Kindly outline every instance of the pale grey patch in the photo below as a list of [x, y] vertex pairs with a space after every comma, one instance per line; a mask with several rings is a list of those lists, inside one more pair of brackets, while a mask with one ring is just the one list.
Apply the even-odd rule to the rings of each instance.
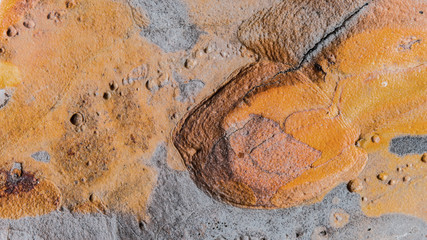
[[85, 215], [79, 214], [73, 214], [68, 211], [56, 211], [46, 215], [37, 217], [28, 217], [17, 220], [8, 220], [6, 219], [0, 220], [0, 229], [2, 229], [1, 235], [6, 235], [8, 239], [64, 239], [62, 240], [73, 239], [77, 240], [84, 239], [102, 239], [106, 240], [115, 239], [122, 239], [118, 237], [118, 229], [116, 216], [110, 216], [98, 214]]
[[12, 167], [11, 170], [12, 171], [16, 169], [20, 171], [22, 171], [22, 163], [19, 163], [15, 162]]
[[13, 240], [43, 240], [43, 238], [37, 235], [33, 235], [33, 234], [27, 232], [15, 230], [9, 230], [7, 234], [7, 238], [4, 239]]
[[181, 50], [188, 50], [192, 48], [198, 40], [199, 37], [202, 32], [197, 29], [196, 25], [190, 23], [186, 6], [181, 1], [177, 0], [132, 0], [129, 2], [135, 9], [142, 8], [148, 16], [149, 20], [149, 26], [141, 30], [141, 35], [147, 38], [152, 42], [160, 47], [167, 52], [175, 52]]
[[44, 151], [38, 151], [40, 152], [36, 152], [31, 155], [31, 157], [37, 161], [48, 163], [50, 162], [50, 158], [51, 158], [48, 152]]
[[205, 84], [205, 83], [200, 80], [194, 79], [195, 80], [190, 80], [188, 81], [184, 79], [179, 75], [175, 72], [173, 72], [173, 79], [178, 83], [178, 87], [180, 91], [180, 95], [176, 96], [176, 100], [181, 102], [185, 102], [189, 101], [192, 102], [194, 101], [194, 97], [196, 97], [200, 91], [204, 88]]
[[12, 96], [12, 90], [10, 89], [0, 89], [0, 109], [1, 109], [7, 105], [7, 104], [10, 100]]
[[426, 152], [427, 152], [427, 135], [421, 136], [412, 136], [408, 135], [406, 136], [401, 136], [393, 138], [390, 143], [389, 150], [391, 152], [400, 156], [402, 156], [412, 154], [422, 154]]
[[196, 97], [198, 93], [202, 90], [205, 85], [202, 81], [198, 80], [189, 80], [188, 83], [183, 83], [179, 84], [180, 95], [176, 97], [176, 100], [182, 102], [193, 101], [194, 97]]

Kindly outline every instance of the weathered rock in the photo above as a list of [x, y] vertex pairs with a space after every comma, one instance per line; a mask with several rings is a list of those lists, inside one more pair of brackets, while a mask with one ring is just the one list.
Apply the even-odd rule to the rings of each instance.
[[368, 5], [369, 1], [360, 0], [356, 1], [348, 0], [331, 3], [327, 1], [317, 1], [306, 0], [302, 1], [284, 1], [267, 10], [263, 10], [255, 14], [241, 25], [238, 34], [240, 41], [249, 48], [254, 50], [258, 53], [274, 61], [278, 61], [287, 64], [291, 67], [296, 67], [309, 58], [312, 53], [331, 41], [329, 37], [334, 38], [345, 25], [359, 16], [362, 9]]
[[[182, 120], [175, 132], [174, 142], [183, 157], [197, 184], [215, 197], [239, 206], [268, 208], [287, 207], [309, 201], [319, 197], [341, 181], [348, 181], [360, 173], [367, 161], [367, 151], [354, 145], [361, 136], [371, 135], [374, 144], [381, 144], [379, 135], [373, 131], [391, 121], [402, 113], [419, 112], [426, 102], [425, 70], [423, 52], [426, 46], [421, 40], [426, 34], [417, 20], [403, 17], [408, 8], [392, 12], [384, 9], [390, 4], [384, 1], [372, 4], [349, 2], [345, 6], [354, 10], [348, 11], [341, 7], [343, 12], [336, 13], [335, 6], [321, 7], [326, 13], [318, 18], [313, 16], [309, 22], [301, 20], [308, 14], [292, 14], [292, 11], [315, 11], [314, 3], [298, 2], [299, 8], [286, 1], [273, 8], [259, 13], [242, 25], [239, 38], [248, 47], [277, 63], [263, 62], [244, 68], [217, 92], [194, 109]], [[324, 27], [334, 25], [330, 21], [339, 21], [334, 14], [340, 15], [346, 12], [352, 12], [343, 22], [354, 21], [352, 26], [346, 29], [345, 34], [339, 31], [344, 25], [337, 26], [331, 33]], [[324, 51], [313, 59], [314, 63], [302, 64], [317, 46], [328, 44]], [[311, 76], [310, 66], [323, 73], [323, 80], [319, 80], [317, 75]], [[326, 41], [327, 36], [341, 33], [333, 43]], [[376, 25], [371, 19], [388, 18]], [[401, 17], [401, 22], [388, 21]], [[421, 5], [414, 1], [413, 6], [417, 8]], [[294, 36], [300, 36], [303, 41], [299, 42]], [[408, 41], [405, 33], [412, 36]], [[395, 58], [402, 59], [397, 64]]]

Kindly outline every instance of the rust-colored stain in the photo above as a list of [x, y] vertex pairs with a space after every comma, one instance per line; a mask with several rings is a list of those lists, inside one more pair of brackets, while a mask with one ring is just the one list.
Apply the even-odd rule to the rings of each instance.
[[[357, 19], [358, 25], [349, 27], [349, 32], [327, 46], [315, 57], [306, 57], [304, 44], [310, 44], [309, 34], [322, 30], [323, 26], [312, 25], [288, 32], [282, 21], [277, 21], [300, 3], [282, 3], [251, 18], [241, 26], [239, 36], [243, 43], [268, 59], [244, 68], [212, 96], [197, 106], [180, 122], [175, 132], [174, 141], [195, 181], [199, 186], [217, 198], [238, 206], [256, 208], [282, 208], [315, 201], [339, 183], [350, 181], [348, 189], [361, 193], [363, 210], [369, 215], [377, 215], [389, 212], [403, 212], [426, 218], [425, 206], [425, 196], [415, 197], [415, 192], [423, 193], [426, 186], [424, 164], [420, 161], [405, 168], [406, 174], [399, 173], [394, 180], [383, 183], [374, 179], [380, 170], [395, 173], [396, 167], [407, 159], [421, 159], [421, 155], [413, 155], [403, 158], [389, 152], [389, 143], [392, 138], [404, 134], [426, 135], [427, 84], [426, 79], [426, 43], [425, 18], [415, 11], [408, 16], [408, 8], [399, 9], [401, 3], [384, 1], [372, 6], [361, 3], [353, 5], [343, 3], [347, 7], [356, 9], [345, 21], [353, 17]], [[413, 3], [413, 9], [421, 9], [426, 6], [420, 3]], [[408, 206], [403, 206], [400, 201], [409, 197]], [[381, 10], [391, 6], [397, 11], [386, 11]], [[325, 8], [335, 12], [333, 5]], [[363, 176], [370, 181], [364, 184]], [[404, 186], [400, 183], [406, 175]], [[337, 21], [326, 18], [326, 22]], [[368, 161], [369, 167], [363, 170]]]
[[[139, 39], [127, 6], [121, 3], [109, 1], [73, 1], [72, 5], [64, 1], [44, 1], [31, 8], [16, 4], [23, 17], [16, 18], [13, 23], [18, 34], [13, 36], [4, 35], [1, 39], [2, 55], [0, 88], [13, 88], [12, 98], [0, 112], [0, 160], [2, 166], [8, 166], [18, 159], [26, 170], [33, 172], [34, 179], [40, 179], [32, 191], [26, 190], [33, 178], [25, 177], [18, 181], [16, 187], [6, 183], [6, 190], [17, 194], [2, 195], [0, 209], [4, 218], [16, 218], [47, 213], [61, 206], [84, 212], [104, 211], [108, 209], [133, 213], [139, 217], [145, 217], [145, 206], [156, 181], [157, 173], [155, 169], [144, 164], [141, 159], [149, 157], [159, 139], [155, 136], [152, 109], [146, 102], [146, 93], [134, 89], [143, 87], [145, 79], [134, 79], [134, 85], [124, 85], [122, 79], [136, 74], [131, 71], [147, 63], [148, 47]], [[30, 155], [41, 150], [47, 150], [52, 160], [48, 163], [35, 161]], [[11, 22], [4, 18], [3, 24], [11, 26]], [[44, 204], [36, 204], [43, 200]], [[95, 201], [92, 196], [98, 196]]]
[[[10, 170], [0, 170], [0, 202], [1, 206], [0, 213], [0, 217], [5, 218], [18, 218], [26, 216], [35, 216], [48, 213], [49, 212], [58, 209], [61, 203], [61, 196], [58, 188], [48, 181], [35, 178], [34, 174], [24, 171], [21, 169], [14, 169]], [[16, 204], [19, 204], [19, 211], [17, 208]]]
[[[278, 69], [283, 65], [269, 62], [261, 62], [245, 69], [205, 103], [207, 107], [196, 108], [182, 124], [176, 133], [175, 143], [190, 167], [195, 169], [194, 174], [197, 182], [204, 182], [222, 198], [234, 204], [241, 206], [270, 208], [291, 206], [312, 199], [328, 189], [338, 182], [349, 180], [360, 172], [366, 161], [366, 153], [353, 145], [360, 134], [339, 116], [331, 115], [331, 109], [311, 109], [310, 103], [326, 103], [325, 98], [316, 94], [306, 94], [319, 91], [301, 72], [292, 72], [276, 75]], [[276, 91], [262, 95], [288, 101], [282, 101], [283, 110], [276, 105], [257, 103], [257, 99], [264, 101], [269, 99], [258, 98], [257, 92], [247, 96], [247, 92], [262, 83], [276, 86], [260, 92], [260, 96], [267, 91]], [[250, 204], [236, 201], [234, 197], [244, 188], [251, 189], [254, 201]], [[224, 188], [230, 180], [246, 187], [232, 191]], [[293, 95], [294, 99], [283, 96], [279, 88], [291, 89], [296, 91], [282, 91]], [[267, 114], [269, 107], [278, 109], [270, 112], [278, 116], [277, 120]], [[321, 133], [318, 138], [308, 137], [317, 133]], [[258, 112], [260, 106], [264, 106], [267, 110]], [[298, 112], [292, 108], [301, 108]], [[279, 117], [280, 112], [286, 113]], [[207, 139], [199, 142], [200, 138]]]
[[[395, 136], [427, 134], [426, 37], [426, 19], [418, 12], [426, 6], [420, 2], [378, 1], [374, 3], [361, 1], [341, 1], [336, 4], [312, 1], [284, 1], [268, 9], [272, 2], [247, 1], [235, 3], [238, 8], [212, 7], [212, 2], [186, 0], [191, 20], [205, 29], [207, 34], [202, 34], [192, 50], [166, 53], [138, 33], [151, 23], [144, 12], [131, 7], [127, 1], [97, 0], [56, 1], [52, 0], [36, 1], [2, 0], [0, 5], [0, 88], [7, 98], [0, 102], [0, 165], [1, 169], [0, 218], [16, 218], [45, 214], [63, 207], [82, 213], [119, 211], [148, 220], [146, 209], [157, 182], [158, 170], [149, 160], [159, 142], [165, 142], [168, 149], [168, 166], [177, 170], [188, 170], [196, 184], [215, 198], [245, 208], [280, 208], [315, 202], [340, 182], [348, 182], [349, 191], [360, 193], [362, 210], [368, 215], [375, 216], [392, 212], [401, 212], [427, 219], [425, 189], [427, 185], [425, 170], [427, 165], [420, 154], [399, 156], [389, 151], [390, 143]], [[236, 44], [238, 55], [228, 56], [228, 52], [214, 52], [211, 41], [218, 45], [230, 45], [212, 37], [211, 32], [230, 38], [235, 35], [246, 47]], [[185, 99], [180, 96], [185, 81], [179, 78], [204, 79], [204, 87], [199, 95]], [[329, 218], [334, 229], [347, 225], [349, 215], [338, 208]], [[44, 150], [50, 158], [35, 160], [31, 155]], [[241, 23], [239, 28], [228, 28], [227, 24]], [[21, 170], [9, 168], [19, 162]], [[248, 20], [246, 11], [255, 13]], [[191, 109], [193, 102], [200, 103]], [[267, 8], [257, 13], [255, 9]]]

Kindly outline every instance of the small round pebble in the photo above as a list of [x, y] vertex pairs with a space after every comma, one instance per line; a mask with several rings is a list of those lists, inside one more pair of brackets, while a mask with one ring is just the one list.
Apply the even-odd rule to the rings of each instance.
[[187, 59], [184, 65], [187, 69], [191, 69], [194, 68], [197, 63], [198, 62], [194, 59]]
[[411, 178], [410, 176], [406, 176], [404, 177], [403, 178], [403, 182], [408, 182], [412, 179]]
[[377, 178], [382, 181], [383, 181], [387, 180], [388, 176], [386, 173], [383, 172], [379, 174], [378, 173]]
[[34, 28], [35, 26], [35, 25], [34, 21], [30, 20], [25, 21], [23, 23], [24, 27], [28, 28], [29, 29]]
[[347, 186], [348, 190], [351, 192], [358, 192], [362, 190], [363, 189], [363, 185], [361, 181], [359, 179], [355, 179], [350, 181], [349, 182]]
[[371, 139], [373, 143], [379, 143], [381, 139], [380, 139], [379, 135], [375, 134], [376, 135], [373, 135]]
[[76, 1], [74, 0], [70, 0], [66, 2], [66, 7], [68, 8], [72, 8], [76, 6]]

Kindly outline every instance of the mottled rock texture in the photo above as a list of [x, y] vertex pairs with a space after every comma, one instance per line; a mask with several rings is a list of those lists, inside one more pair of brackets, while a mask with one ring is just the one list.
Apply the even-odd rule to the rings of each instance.
[[96, 0], [0, 0], [0, 239], [362, 239], [377, 238], [422, 239], [426, 234], [426, 160], [425, 143], [427, 116], [425, 1], [338, 1], [222, 0], [212, 1], [190, 0]]

